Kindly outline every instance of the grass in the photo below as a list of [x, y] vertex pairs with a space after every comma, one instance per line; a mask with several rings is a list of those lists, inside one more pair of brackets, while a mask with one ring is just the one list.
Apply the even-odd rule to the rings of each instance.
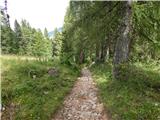
[[8, 59], [6, 60], [10, 59], [23, 60], [32, 60], [43, 61], [47, 61], [52, 58], [46, 57], [37, 57], [29, 56], [15, 55], [11, 55], [7, 54], [9, 55], [5, 54], [4, 55], [0, 55], [0, 58], [4, 59]]
[[134, 65], [131, 65], [127, 67], [122, 70], [122, 74], [119, 80], [113, 80], [112, 77], [112, 65], [108, 63], [105, 64], [97, 65], [92, 66], [91, 70], [93, 74], [95, 80], [99, 89], [101, 98], [108, 112], [113, 120], [159, 120], [160, 118], [160, 65], [157, 63], [152, 63], [148, 64], [144, 63], [134, 63]]
[[[2, 119], [28, 120], [45, 120], [50, 119], [57, 109], [61, 106], [65, 96], [71, 89], [79, 73], [77, 69], [74, 69], [70, 66], [59, 64], [58, 62], [54, 61], [46, 61], [30, 60], [10, 59], [6, 59], [2, 57], [1, 56], [2, 68], [2, 77], [1, 84], [2, 94], [1, 92], [2, 100], [2, 107], [5, 108], [2, 112]], [[53, 68], [54, 67], [59, 70], [59, 72], [58, 76], [50, 76], [47, 72], [49, 68]]]

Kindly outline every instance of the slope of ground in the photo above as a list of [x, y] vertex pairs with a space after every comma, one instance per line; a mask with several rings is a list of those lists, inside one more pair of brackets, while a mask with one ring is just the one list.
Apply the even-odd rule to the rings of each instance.
[[91, 76], [91, 74], [87, 69], [83, 69], [82, 72], [82, 76], [79, 78], [71, 92], [67, 97], [64, 102], [64, 107], [58, 111], [56, 115], [53, 119], [54, 120], [107, 120], [107, 117], [105, 111], [104, 113], [104, 108], [102, 103], [98, 100], [97, 93], [98, 92], [96, 87]]
[[159, 63], [155, 62], [156, 63], [135, 63], [135, 64], [122, 69], [121, 78], [118, 80], [113, 80], [111, 76], [112, 76], [112, 67], [109, 63], [107, 64], [93, 65], [91, 69], [92, 73], [100, 91], [100, 95], [103, 102], [105, 106], [109, 112], [112, 117], [113, 120], [160, 120], [160, 68]]
[[[12, 119], [12, 120], [16, 119], [23, 120], [45, 120], [50, 119], [51, 115], [60, 107], [66, 94], [70, 91], [78, 75], [78, 71], [69, 66], [65, 66], [58, 63], [54, 61], [43, 61], [33, 60], [27, 59], [29, 60], [13, 59], [6, 59], [2, 57], [1, 59], [2, 65], [2, 89], [2, 107], [3, 111], [2, 112], [2, 119], [5, 120]], [[55, 68], [59, 71], [56, 76], [51, 76], [51, 75], [47, 73], [50, 68]]]

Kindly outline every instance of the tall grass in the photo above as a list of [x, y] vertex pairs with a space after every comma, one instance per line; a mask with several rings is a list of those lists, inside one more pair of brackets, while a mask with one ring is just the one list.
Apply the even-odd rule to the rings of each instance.
[[52, 59], [48, 57], [43, 57], [33, 56], [35, 57], [31, 56], [25, 56], [13, 55], [9, 55], [5, 54], [7, 55], [0, 55], [0, 58], [3, 59], [9, 60], [10, 59], [23, 60], [31, 60], [44, 61], [48, 61]]
[[119, 80], [113, 80], [112, 77], [112, 68], [111, 64], [107, 64], [95, 65], [91, 68], [94, 78], [100, 91], [100, 95], [102, 100], [103, 101], [108, 112], [113, 120], [159, 120], [160, 118], [160, 70], [159, 72], [160, 66], [157, 64], [134, 63], [136, 64], [125, 67], [121, 70], [121, 75]]
[[[34, 59], [35, 60], [21, 59], [6, 59], [6, 57], [2, 57], [1, 59], [2, 65], [2, 79], [1, 83], [2, 87], [2, 104], [3, 108], [2, 115], [2, 119], [6, 119], [29, 120], [46, 120], [50, 118], [54, 113], [62, 104], [64, 98], [68, 92], [69, 92], [73, 85], [79, 72], [75, 69], [69, 66], [63, 65], [61, 63], [60, 65], [58, 61], [51, 62], [53, 61], [41, 61]], [[57, 69], [59, 72], [58, 76], [52, 76], [48, 74], [48, 69], [53, 67]]]

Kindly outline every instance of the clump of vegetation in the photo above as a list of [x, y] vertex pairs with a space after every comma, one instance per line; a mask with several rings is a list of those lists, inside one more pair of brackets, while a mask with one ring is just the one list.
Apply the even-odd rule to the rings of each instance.
[[[33, 119], [33, 120], [37, 119], [41, 119], [45, 120], [50, 118], [53, 113], [61, 106], [64, 98], [68, 92], [69, 92], [73, 85], [79, 72], [66, 65], [62, 65], [55, 61], [54, 62], [54, 63], [50, 61], [48, 62], [44, 61], [32, 60], [25, 60], [9, 59], [7, 60], [2, 58], [2, 106], [4, 110], [2, 112], [2, 119], [7, 119], [11, 118], [16, 119]], [[59, 70], [58, 76], [52, 76], [48, 74], [48, 70], [53, 67]]]
[[112, 117], [113, 120], [135, 120], [139, 119], [143, 120], [146, 119], [151, 120], [155, 120], [159, 119], [160, 109], [160, 93], [159, 95], [160, 89], [160, 73], [158, 70], [160, 67], [158, 64], [150, 64], [150, 65], [143, 63], [136, 63], [133, 65], [131, 65], [122, 69], [121, 68], [122, 73], [119, 80], [114, 80], [112, 77], [112, 66], [109, 64], [94, 65], [91, 69], [93, 73], [94, 78], [100, 91], [100, 95], [102, 100], [104, 103], [106, 108], [109, 112]]

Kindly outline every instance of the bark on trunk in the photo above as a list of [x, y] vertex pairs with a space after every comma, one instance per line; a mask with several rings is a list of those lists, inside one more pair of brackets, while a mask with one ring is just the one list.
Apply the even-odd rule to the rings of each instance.
[[123, 3], [125, 4], [125, 10], [123, 15], [124, 15], [122, 20], [120, 32], [120, 36], [117, 41], [116, 43], [114, 55], [113, 65], [114, 63], [113, 74], [114, 78], [116, 78], [116, 80], [119, 76], [120, 70], [119, 68], [121, 64], [127, 62], [128, 60], [129, 54], [130, 38], [129, 33], [130, 35], [131, 25], [131, 17], [132, 13], [131, 4], [129, 0], [128, 2]]
[[102, 41], [101, 48], [101, 55], [100, 60], [101, 62], [105, 62], [107, 54], [108, 46], [107, 42], [109, 41], [105, 40], [104, 43]]
[[79, 62], [80, 64], [84, 63], [84, 57], [85, 59], [84, 54], [83, 50], [80, 51]]
[[96, 63], [98, 63], [103, 62], [101, 63], [105, 62], [108, 48], [108, 46], [107, 42], [108, 42], [106, 39], [104, 42], [103, 40], [100, 44], [96, 44]]
[[100, 56], [101, 58], [100, 54], [101, 56], [100, 44], [98, 42], [96, 45], [96, 58], [95, 62], [98, 63], [100, 62]]

